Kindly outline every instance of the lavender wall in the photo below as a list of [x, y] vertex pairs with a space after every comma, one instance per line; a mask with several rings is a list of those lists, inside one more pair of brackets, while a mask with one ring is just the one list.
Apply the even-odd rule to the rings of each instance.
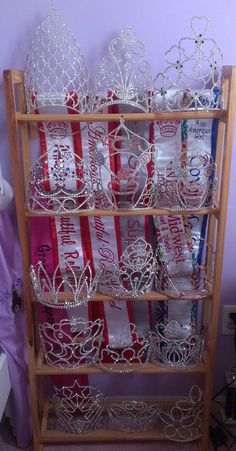
[[[224, 64], [236, 65], [236, 5], [235, 0], [228, 0], [224, 2], [220, 0], [184, 0], [180, 2], [173, 0], [166, 2], [158, 0], [120, 0], [116, 2], [109, 0], [92, 1], [86, 0], [54, 0], [54, 4], [67, 23], [78, 40], [85, 56], [90, 70], [94, 73], [108, 41], [119, 32], [120, 28], [129, 25], [135, 27], [138, 38], [144, 43], [147, 50], [146, 55], [153, 69], [153, 74], [163, 69], [163, 52], [181, 36], [188, 35], [190, 30], [189, 26], [190, 18], [195, 15], [205, 15], [210, 19], [209, 35], [215, 38], [224, 55]], [[51, 0], [0, 0], [0, 10], [1, 70], [8, 68], [23, 68], [32, 33], [52, 5]], [[230, 304], [235, 302], [236, 294], [236, 200], [234, 183], [235, 174], [236, 153], [234, 149], [230, 190], [223, 271], [222, 296], [222, 303]], [[230, 367], [235, 361], [235, 354], [231, 337], [221, 335], [221, 323], [219, 329], [216, 370], [216, 387], [224, 383], [224, 371]], [[0, 86], [0, 109], [1, 119], [0, 123], [1, 143], [0, 159], [4, 177], [11, 181], [11, 172], [8, 154], [8, 148], [4, 102], [3, 84], [1, 79]]]

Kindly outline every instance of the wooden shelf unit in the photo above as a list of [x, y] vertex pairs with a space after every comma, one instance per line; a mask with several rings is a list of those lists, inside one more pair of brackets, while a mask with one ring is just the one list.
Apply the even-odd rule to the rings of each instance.
[[[45, 375], [64, 374], [63, 370], [48, 367], [44, 362], [42, 353], [38, 351], [38, 339], [34, 321], [36, 304], [32, 294], [28, 274], [30, 264], [29, 241], [28, 236], [30, 217], [37, 216], [46, 216], [42, 213], [25, 211], [27, 178], [31, 164], [30, 153], [30, 138], [36, 122], [43, 121], [91, 122], [104, 121], [117, 121], [122, 118], [127, 121], [179, 120], [186, 119], [219, 119], [216, 162], [218, 167], [219, 187], [219, 205], [212, 209], [203, 209], [196, 211], [143, 210], [124, 212], [97, 210], [81, 213], [85, 216], [95, 215], [112, 216], [158, 215], [175, 214], [187, 215], [192, 213], [209, 215], [208, 240], [211, 244], [217, 232], [216, 249], [215, 273], [212, 295], [204, 299], [202, 321], [204, 326], [208, 326], [208, 348], [204, 358], [204, 362], [194, 368], [182, 371], [182, 374], [198, 374], [204, 386], [204, 412], [202, 424], [202, 436], [199, 440], [199, 450], [208, 451], [208, 438], [213, 380], [220, 299], [220, 291], [225, 229], [234, 125], [236, 98], [236, 67], [227, 66], [223, 68], [224, 83], [224, 110], [204, 111], [114, 114], [35, 115], [26, 113], [25, 105], [23, 71], [4, 71], [4, 78], [9, 139], [19, 234], [23, 268], [23, 276], [25, 291], [25, 305], [27, 328], [29, 359], [29, 372], [32, 408], [33, 437], [34, 451], [42, 451], [44, 443], [52, 443], [98, 441], [133, 441], [158, 440], [164, 438], [160, 431], [154, 430], [139, 434], [99, 430], [92, 434], [80, 436], [76, 436], [48, 429], [47, 424], [50, 407], [48, 399], [40, 399], [40, 385]], [[171, 369], [159, 367], [150, 363], [147, 367], [141, 369], [138, 373], [169, 374], [178, 372]], [[101, 370], [95, 367], [90, 367], [79, 370], [69, 370], [67, 374], [102, 374]], [[168, 300], [167, 296], [152, 294], [143, 296], [143, 300]], [[101, 300], [99, 293], [93, 301]], [[109, 297], [103, 296], [104, 300], [109, 300]]]

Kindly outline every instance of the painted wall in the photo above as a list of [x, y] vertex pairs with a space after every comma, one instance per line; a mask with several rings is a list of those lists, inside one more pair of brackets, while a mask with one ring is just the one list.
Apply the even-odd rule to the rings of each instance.
[[[209, 35], [215, 38], [224, 55], [224, 64], [236, 65], [236, 5], [235, 0], [207, 0], [184, 0], [180, 1], [170, 0], [166, 2], [158, 0], [120, 0], [116, 2], [109, 0], [54, 0], [54, 4], [69, 26], [79, 42], [91, 72], [95, 74], [100, 58], [103, 54], [107, 44], [112, 37], [117, 35], [122, 27], [130, 25], [134, 27], [138, 37], [144, 44], [146, 48], [146, 56], [152, 67], [154, 74], [163, 69], [163, 53], [182, 36], [188, 36], [190, 31], [190, 18], [195, 15], [206, 15], [210, 20]], [[0, 36], [1, 48], [0, 69], [23, 68], [28, 48], [32, 34], [39, 23], [47, 13], [52, 4], [50, 0], [0, 0]], [[236, 175], [236, 149], [234, 149], [230, 190], [228, 216], [223, 271], [222, 296], [222, 303], [234, 303], [236, 299], [236, 199], [234, 182]], [[221, 324], [219, 324], [219, 331], [216, 368], [216, 387], [221, 386], [224, 382], [224, 371], [230, 367], [236, 360], [236, 354], [233, 347], [233, 341], [231, 337], [225, 337], [221, 335]], [[4, 106], [4, 96], [2, 79], [0, 79], [0, 128], [1, 144], [0, 159], [4, 176], [11, 182], [11, 172], [8, 154], [8, 147]]]

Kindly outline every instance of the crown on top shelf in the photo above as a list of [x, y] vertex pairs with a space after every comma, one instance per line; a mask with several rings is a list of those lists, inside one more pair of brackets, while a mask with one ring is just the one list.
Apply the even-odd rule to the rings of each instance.
[[204, 16], [200, 17], [196, 16], [191, 19], [191, 28], [193, 35], [189, 37], [182, 37], [177, 44], [170, 47], [165, 54], [165, 58], [167, 66], [163, 72], [157, 74], [154, 82], [155, 86], [155, 98], [153, 104], [153, 109], [158, 111], [189, 110], [209, 110], [221, 107], [222, 59], [223, 61], [223, 55], [215, 40], [206, 36], [208, 28], [208, 19]]
[[60, 430], [78, 435], [92, 432], [98, 428], [99, 428], [101, 422], [104, 405], [104, 396], [98, 388], [89, 386], [81, 386], [76, 380], [72, 386], [64, 386], [60, 388], [54, 386], [55, 393], [52, 397], [53, 405], [54, 405], [57, 419], [57, 424]]
[[25, 87], [27, 108], [28, 112], [34, 111], [39, 109], [42, 112], [50, 112], [47, 107], [63, 106], [68, 109], [79, 112], [86, 112], [89, 108], [88, 99], [90, 95], [90, 77], [78, 44], [73, 35], [64, 21], [57, 13], [55, 8], [52, 8], [48, 14], [38, 27], [33, 37], [26, 60], [25, 71]]
[[[62, 273], [61, 272], [59, 263], [52, 275], [48, 274], [42, 262], [38, 261], [37, 265], [30, 267], [30, 275], [35, 294], [40, 303], [50, 307], [64, 308], [70, 308], [77, 307], [87, 302], [96, 293], [98, 281], [101, 271], [102, 270], [98, 270], [94, 277], [92, 273], [89, 260], [81, 271], [75, 271], [69, 263], [65, 261], [66, 272]], [[60, 300], [60, 295], [63, 293], [68, 293], [68, 299], [62, 302]]]

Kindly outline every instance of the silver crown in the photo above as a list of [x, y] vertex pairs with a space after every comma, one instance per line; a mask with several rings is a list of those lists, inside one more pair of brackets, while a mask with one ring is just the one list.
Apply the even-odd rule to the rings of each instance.
[[[168, 256], [164, 250], [163, 244], [159, 242], [156, 253], [157, 259], [157, 265], [155, 275], [155, 287], [158, 292], [165, 294], [173, 298], [190, 299], [194, 299], [206, 297], [207, 295], [211, 294], [214, 270], [214, 258], [215, 254], [211, 246], [208, 245], [205, 240], [193, 235], [190, 241], [186, 240], [186, 236], [179, 236], [178, 245], [178, 251], [177, 255], [172, 253]], [[205, 250], [207, 246], [209, 259], [207, 263]], [[201, 262], [199, 259], [202, 253]], [[211, 260], [211, 265], [208, 264]], [[169, 239], [171, 243], [171, 237]]]
[[191, 326], [181, 325], [176, 321], [172, 320], [165, 326], [162, 324], [157, 325], [156, 332], [150, 332], [151, 360], [159, 366], [170, 367], [180, 370], [196, 366], [202, 359], [204, 348], [204, 344], [205, 340], [203, 335], [192, 334]]
[[151, 244], [147, 243], [144, 239], [138, 238], [134, 243], [127, 246], [122, 254], [118, 265], [113, 265], [106, 268], [102, 268], [101, 276], [99, 280], [99, 284], [98, 289], [101, 293], [127, 299], [138, 297], [152, 290], [153, 285], [155, 266], [155, 261]]
[[62, 369], [67, 369], [80, 368], [95, 363], [98, 357], [101, 344], [103, 337], [104, 321], [98, 319], [93, 322], [91, 321], [86, 321], [82, 318], [75, 318], [70, 320], [66, 319], [62, 319], [60, 322], [51, 324], [50, 323], [38, 324], [40, 338], [46, 362], [49, 366], [58, 367]]
[[118, 430], [130, 432], [140, 432], [152, 429], [155, 425], [159, 416], [160, 407], [155, 404], [149, 404], [143, 401], [133, 400], [128, 400], [123, 402], [120, 404], [112, 404], [112, 406], [108, 408], [108, 413], [110, 421], [111, 427]]
[[162, 73], [158, 73], [154, 81], [156, 92], [153, 108], [157, 110], [191, 110], [200, 109], [207, 110], [221, 107], [222, 60], [223, 58], [222, 53], [214, 39], [208, 38], [206, 35], [208, 28], [208, 20], [205, 16], [197, 17], [191, 18], [191, 28], [193, 35], [188, 37], [181, 38], [177, 44], [171, 46], [169, 50], [165, 53], [165, 58], [167, 65], [165, 69]]
[[82, 159], [72, 151], [58, 139], [55, 144], [48, 150], [47, 154], [39, 157], [32, 166], [29, 175], [29, 184], [27, 206], [30, 211], [35, 211], [40, 210], [40, 213], [52, 213], [56, 215], [61, 214], [80, 212], [90, 210], [94, 208], [94, 196], [90, 170]]
[[98, 201], [103, 209], [124, 210], [132, 210], [142, 208], [152, 208], [155, 200], [154, 165], [156, 151], [156, 147], [141, 136], [133, 132], [125, 125], [124, 120], [121, 120], [119, 126], [107, 135], [100, 135], [95, 155], [95, 159], [98, 171], [97, 193], [96, 193]]
[[102, 416], [104, 405], [104, 396], [97, 387], [81, 386], [76, 380], [72, 386], [64, 386], [60, 388], [54, 386], [55, 393], [52, 397], [53, 405], [54, 406], [57, 420], [57, 425], [60, 430], [77, 435], [89, 433], [94, 431], [99, 428]]
[[117, 104], [130, 105], [133, 109], [147, 112], [151, 109], [153, 89], [153, 80], [151, 74], [149, 63], [144, 59], [145, 52], [144, 45], [138, 41], [132, 28], [126, 28], [121, 31], [121, 35], [110, 42], [108, 55], [102, 59], [95, 81], [95, 109], [101, 109], [107, 106]]
[[165, 425], [163, 430], [163, 434], [166, 439], [175, 442], [191, 442], [201, 437], [202, 433], [203, 402], [202, 397], [202, 393], [199, 387], [196, 385], [191, 387], [189, 394], [189, 398], [177, 401], [170, 411], [162, 409], [160, 412], [160, 419]]
[[101, 345], [99, 357], [96, 363], [97, 366], [108, 372], [121, 373], [128, 373], [137, 371], [148, 363], [150, 353], [149, 350], [149, 338], [144, 338], [138, 335], [134, 324], [130, 323], [130, 325], [122, 332], [120, 336], [112, 340], [108, 345]]
[[[61, 273], [60, 267], [59, 263], [52, 275], [48, 274], [42, 262], [39, 260], [36, 266], [31, 265], [30, 272], [31, 279], [35, 294], [40, 303], [50, 307], [54, 307], [66, 309], [76, 307], [86, 303], [96, 293], [98, 281], [101, 271], [99, 269], [93, 277], [91, 269], [89, 260], [81, 271], [75, 271], [69, 263], [65, 261], [66, 273]], [[66, 299], [66, 294], [69, 297]]]
[[53, 7], [39, 26], [33, 36], [26, 61], [25, 72], [25, 83], [26, 99], [28, 112], [44, 108], [44, 112], [48, 112], [48, 107], [55, 106], [64, 106], [68, 109], [75, 111], [84, 112], [88, 110], [88, 98], [90, 90], [90, 81], [87, 67], [86, 66], [78, 44], [71, 32]]
[[180, 157], [169, 164], [169, 166], [163, 172], [158, 170], [157, 177], [156, 206], [158, 208], [172, 210], [182, 210], [191, 209], [210, 208], [214, 206], [216, 187], [216, 166], [212, 156], [208, 153], [197, 148], [186, 152], [182, 152]]

